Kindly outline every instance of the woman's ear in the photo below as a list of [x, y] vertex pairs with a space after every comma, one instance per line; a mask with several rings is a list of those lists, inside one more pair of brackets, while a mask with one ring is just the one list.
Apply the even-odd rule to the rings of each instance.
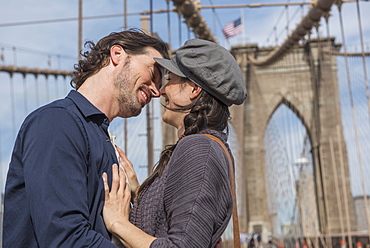
[[193, 100], [198, 97], [202, 90], [202, 88], [196, 84], [192, 82], [189, 82], [190, 86], [191, 86], [190, 99]]
[[113, 65], [117, 65], [123, 60], [126, 55], [126, 54], [123, 48], [119, 45], [113, 45], [110, 49], [110, 56], [113, 63]]

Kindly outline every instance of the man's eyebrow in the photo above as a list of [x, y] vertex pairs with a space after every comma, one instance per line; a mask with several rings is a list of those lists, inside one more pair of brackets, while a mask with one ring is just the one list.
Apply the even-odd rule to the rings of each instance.
[[162, 74], [161, 69], [158, 63], [156, 61], [154, 64], [155, 69], [156, 67], [157, 69], [157, 70], [161, 72]]
[[160, 65], [156, 62], [154, 65], [154, 66], [159, 72], [159, 76], [161, 79], [164, 75], [163, 76], [163, 71]]
[[[161, 88], [162, 86], [162, 79], [164, 75], [163, 74], [163, 70], [162, 70], [160, 65], [156, 62], [154, 64], [154, 69], [152, 73], [154, 74], [152, 76], [153, 80], [160, 82], [159, 83], [158, 88]], [[155, 73], [156, 68], [159, 73]]]

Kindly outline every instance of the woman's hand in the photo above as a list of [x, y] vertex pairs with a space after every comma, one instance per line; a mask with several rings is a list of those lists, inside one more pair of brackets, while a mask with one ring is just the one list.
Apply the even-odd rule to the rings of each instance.
[[117, 164], [112, 164], [112, 186], [110, 191], [109, 188], [107, 174], [105, 173], [102, 174], [104, 184], [105, 196], [105, 201], [103, 209], [103, 216], [105, 224], [107, 228], [110, 232], [114, 232], [114, 227], [123, 223], [128, 222], [129, 217], [130, 205], [130, 200], [131, 196], [129, 187], [126, 181], [126, 177], [124, 172], [122, 168], [118, 168]]
[[112, 186], [110, 192], [109, 190], [107, 174], [103, 173], [103, 178], [105, 194], [105, 201], [103, 209], [103, 216], [105, 224], [109, 232], [110, 232], [123, 244], [127, 247], [136, 248], [149, 248], [151, 244], [156, 238], [147, 234], [129, 222], [130, 200], [131, 196], [129, 186], [126, 180], [125, 172], [114, 163], [112, 166]]
[[128, 179], [130, 186], [132, 203], [137, 195], [140, 185], [138, 181], [137, 176], [135, 172], [132, 164], [127, 158], [125, 154], [120, 148], [116, 146], [116, 148], [119, 154], [120, 160], [120, 164], [123, 168], [124, 169]]

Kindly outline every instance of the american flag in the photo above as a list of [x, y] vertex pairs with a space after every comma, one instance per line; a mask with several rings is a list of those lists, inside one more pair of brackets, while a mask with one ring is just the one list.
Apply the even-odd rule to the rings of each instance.
[[230, 22], [225, 25], [223, 29], [223, 33], [226, 39], [230, 38], [231, 37], [241, 33], [243, 30], [243, 26], [241, 24], [241, 18], [238, 18], [237, 20]]

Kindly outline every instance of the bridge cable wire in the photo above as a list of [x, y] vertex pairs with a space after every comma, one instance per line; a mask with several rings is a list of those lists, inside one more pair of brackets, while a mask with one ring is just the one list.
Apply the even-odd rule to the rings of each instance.
[[[280, 200], [285, 198], [284, 197], [285, 193], [279, 196], [279, 192], [274, 193], [273, 191], [271, 194], [271, 184], [268, 184], [267, 190], [269, 188], [269, 195], [268, 199], [271, 199], [267, 202], [270, 207], [271, 212], [271, 207], [276, 209], [277, 212], [281, 212], [282, 210], [287, 209], [287, 206], [284, 206], [285, 201]], [[288, 160], [288, 156], [286, 147], [282, 140], [281, 136], [278, 131], [274, 132], [276, 133], [280, 140], [280, 144], [272, 147], [274, 148], [278, 147], [283, 151], [277, 153], [279, 157], [278, 156], [273, 164], [272, 162], [269, 164], [273, 165], [280, 162], [283, 162], [283, 167], [287, 167], [286, 166]], [[273, 118], [269, 121], [273, 129], [277, 129]], [[265, 175], [275, 176], [280, 172], [275, 173], [268, 173], [269, 170], [265, 170]], [[268, 106], [265, 102], [264, 97], [260, 96], [262, 100], [261, 102], [262, 106]], [[269, 147], [274, 142], [265, 142], [263, 143]], [[290, 177], [288, 177], [288, 185], [292, 185]], [[265, 138], [269, 136], [268, 134], [269, 130], [267, 127]], [[280, 169], [279, 166], [273, 166], [274, 170]], [[279, 219], [275, 220], [280, 223], [280, 227], [283, 223]], [[278, 178], [280, 179], [284, 177], [284, 173]], [[279, 181], [274, 179], [269, 181], [271, 182]], [[275, 148], [271, 151], [275, 154]], [[273, 187], [274, 191], [279, 187]], [[268, 157], [268, 161], [273, 160]], [[285, 172], [285, 168], [283, 168], [282, 171]], [[289, 190], [290, 187], [284, 187]], [[275, 199], [280, 199], [279, 202]], [[251, 86], [254, 87], [254, 85]], [[265, 154], [268, 155], [268, 153]], [[255, 91], [258, 92], [260, 91]], [[281, 184], [281, 179], [280, 182]]]
[[[219, 19], [219, 17], [215, 9], [216, 8], [212, 8], [212, 18], [214, 30], [215, 30], [214, 35], [217, 36], [216, 32], [217, 28], [216, 29], [217, 24], [216, 23]], [[212, 6], [214, 5], [212, 0], [209, 0], [210, 5]], [[220, 25], [221, 30], [222, 29], [222, 25]]]
[[28, 113], [28, 108], [27, 93], [26, 77], [25, 73], [23, 76], [23, 89], [24, 93], [23, 96], [24, 100], [23, 98], [24, 104], [24, 112], [26, 116]]
[[[285, 151], [283, 142], [281, 142], [281, 137], [280, 135], [274, 119], [271, 119], [266, 131], [265, 135], [264, 142], [267, 147], [266, 151], [267, 161], [269, 161], [268, 167], [272, 167], [273, 172], [271, 174], [269, 169], [265, 169], [266, 179], [267, 182], [273, 182], [277, 181], [279, 187], [272, 187], [272, 183], [268, 183], [268, 206], [270, 206], [269, 211], [276, 212], [277, 216], [275, 225], [281, 226], [284, 223], [280, 223], [282, 218], [278, 215], [281, 211], [281, 205], [284, 201], [283, 195], [281, 195], [281, 191], [277, 191], [277, 189], [284, 189], [281, 184], [281, 180], [278, 179], [284, 178], [279, 174], [280, 163], [283, 162], [284, 164], [284, 157]], [[276, 148], [284, 150], [282, 152], [275, 152]], [[283, 158], [279, 159], [280, 155]], [[278, 198], [281, 201], [277, 201]]]
[[170, 8], [170, 1], [168, 0], [166, 0], [167, 6], [167, 24], [168, 34], [167, 32], [168, 36], [168, 44], [170, 45], [172, 44], [171, 39], [171, 25], [170, 10], [169, 12]]
[[[365, 53], [364, 49], [363, 32], [361, 18], [359, 3], [359, 0], [356, 0], [357, 13], [357, 17], [358, 21], [359, 31], [361, 46], [361, 53], [363, 65], [364, 79], [365, 80], [366, 94], [368, 106], [368, 110], [369, 122], [370, 120], [370, 96], [368, 83], [368, 79], [366, 65]], [[369, 227], [370, 229], [370, 226]]]
[[[276, 23], [268, 35], [266, 39], [262, 44], [262, 46], [266, 46], [269, 45], [271, 39], [270, 38], [271, 36], [275, 34], [275, 38], [279, 37], [278, 36], [276, 33], [276, 30], [277, 22], [281, 22], [280, 21], [276, 21]], [[301, 8], [297, 8], [293, 15], [290, 17], [289, 24], [295, 18], [299, 11], [300, 10], [304, 11], [303, 10], [303, 5], [304, 7], [303, 3], [300, 7]], [[281, 19], [282, 15], [283, 17], [284, 9], [280, 17], [277, 19]], [[288, 5], [284, 6], [287, 7], [288, 7]], [[275, 41], [277, 42], [277, 40]], [[277, 45], [279, 44], [275, 44]], [[302, 15], [303, 17], [303, 14]]]
[[[308, 139], [307, 130], [305, 125], [303, 125], [303, 120], [300, 119], [302, 118], [299, 118], [302, 123], [303, 128], [302, 131], [303, 131], [298, 137], [298, 134], [295, 142], [297, 143], [295, 144], [302, 144], [302, 146], [300, 154], [296, 154], [301, 158], [305, 158], [309, 157], [305, 154], [305, 150], [306, 142]], [[306, 93], [297, 83], [301, 81], [296, 80], [295, 82], [296, 89], [294, 90], [299, 92], [299, 99], [303, 99], [307, 98]], [[296, 68], [296, 74], [299, 75], [299, 70], [298, 65], [297, 67], [299, 61], [297, 58], [298, 53], [296, 51], [294, 54], [294, 59], [296, 62], [296, 66], [293, 68]], [[308, 202], [314, 202], [316, 203], [315, 199], [314, 199], [309, 198], [305, 200]], [[313, 218], [309, 220], [313, 220], [314, 220], [317, 226], [317, 218]], [[307, 192], [308, 190], [308, 186], [307, 182], [305, 182], [306, 186], [305, 188]], [[296, 132], [299, 133], [299, 127], [296, 127]], [[315, 236], [317, 233], [318, 228], [312, 230], [316, 231], [315, 232]], [[307, 167], [308, 165], [312, 166], [312, 162], [305, 166]], [[306, 208], [306, 212], [309, 211], [309, 208]], [[317, 209], [317, 204], [315, 204], [315, 209]], [[299, 196], [303, 199], [304, 199], [304, 196]], [[300, 242], [303, 243], [303, 237]], [[317, 211], [315, 215], [316, 217], [317, 215]], [[310, 223], [312, 227], [312, 221]], [[307, 175], [307, 171], [305, 174]], [[303, 95], [302, 93], [303, 90]], [[299, 165], [302, 166], [304, 165]]]
[[[320, 37], [318, 35], [317, 42], [317, 53], [318, 62], [319, 66], [318, 71], [316, 70], [314, 61], [313, 62], [313, 58], [311, 46], [312, 39], [311, 41], [311, 37], [309, 34], [309, 39], [308, 44], [310, 53], [309, 55], [310, 65], [314, 70], [313, 76], [314, 78], [314, 83], [313, 87], [315, 88], [314, 93], [315, 91], [314, 96], [316, 96], [317, 98], [318, 92], [317, 94], [318, 90], [319, 78], [318, 72], [319, 73], [322, 71], [321, 66], [322, 66], [322, 62], [321, 51], [322, 49], [320, 41]], [[317, 32], [318, 33], [319, 22], [320, 20], [316, 21], [318, 22], [313, 23], [313, 26]], [[315, 247], [319, 246], [318, 245], [317, 234], [315, 231]], [[309, 239], [309, 244], [311, 244], [311, 239]], [[315, 105], [313, 107], [315, 110]], [[318, 101], [318, 98], [315, 100]], [[308, 200], [312, 200], [314, 199], [310, 199]], [[311, 225], [312, 227], [312, 222]]]
[[[322, 46], [320, 34], [319, 29], [320, 23], [318, 22], [314, 24], [314, 25], [317, 37], [317, 45], [318, 47], [317, 51], [317, 55], [319, 67], [319, 72], [320, 74], [325, 70], [321, 67], [323, 67], [324, 56], [323, 51], [324, 50]], [[330, 80], [332, 84], [333, 82], [333, 73], [331, 69], [330, 71]], [[318, 243], [317, 236], [316, 234], [315, 247], [318, 247]], [[317, 75], [320, 76], [320, 83], [322, 83], [321, 80], [322, 79], [321, 75]], [[328, 43], [328, 48], [330, 51], [330, 43]], [[338, 109], [336, 109], [335, 112], [338, 113]], [[325, 244], [325, 243], [322, 239], [321, 242]], [[331, 58], [330, 61], [331, 62]], [[329, 64], [331, 65], [331, 63]], [[328, 15], [328, 12], [327, 13]], [[335, 106], [336, 108], [336, 105]], [[325, 195], [325, 192], [324, 193]]]
[[[313, 114], [311, 117], [310, 123], [312, 127], [315, 127], [316, 132], [312, 134], [315, 138], [315, 143], [313, 144], [314, 148], [313, 147], [313, 152], [317, 153], [316, 155], [320, 160], [315, 162], [321, 165], [323, 164], [322, 151], [321, 146], [318, 147], [317, 143], [319, 142], [320, 132], [319, 128], [320, 124], [318, 122], [318, 118], [315, 118], [315, 112], [317, 116], [318, 92], [318, 75], [316, 71], [315, 66], [312, 55], [311, 42], [311, 32], [308, 32], [308, 36], [306, 45], [308, 48], [307, 58], [307, 62], [310, 68], [312, 87], [312, 95], [313, 103], [312, 110]], [[331, 232], [329, 226], [329, 212], [326, 203], [328, 202], [326, 193], [324, 189], [327, 189], [325, 179], [325, 174], [324, 167], [321, 171], [321, 176], [323, 192], [325, 203], [324, 207], [327, 218], [327, 233], [330, 235]], [[318, 27], [318, 23], [313, 23], [312, 26]], [[318, 165], [315, 165], [315, 168], [317, 168]]]
[[[214, 15], [218, 25], [219, 29], [222, 30], [223, 28], [223, 26], [218, 14], [219, 13], [217, 13], [215, 8], [212, 8], [212, 11]], [[214, 36], [217, 36], [216, 29], [217, 31], [216, 24], [214, 24], [214, 28], [215, 32], [214, 31]], [[214, 6], [213, 0], [209, 0], [210, 5], [213, 6]], [[230, 44], [230, 43], [228, 39], [226, 39], [226, 43], [227, 42], [229, 46]], [[242, 23], [243, 27], [244, 28], [244, 23]], [[243, 30], [243, 31], [244, 32], [246, 30]]]
[[[310, 231], [311, 229], [313, 233], [314, 231], [315, 241], [315, 247], [318, 247], [318, 230], [317, 215], [317, 211], [315, 211], [315, 215], [316, 217], [312, 218], [311, 212], [313, 211], [310, 206], [306, 207], [306, 214], [307, 216], [311, 216], [311, 218], [309, 218], [310, 222]], [[305, 158], [309, 157], [305, 155], [306, 141], [307, 143], [308, 137], [306, 128], [304, 125], [304, 135], [301, 135], [302, 139], [296, 144], [303, 144], [303, 146], [300, 155], [301, 158]], [[309, 189], [308, 179], [307, 176], [308, 176], [307, 172], [305, 173], [306, 177], [305, 185], [306, 183], [305, 191], [306, 189], [306, 195], [310, 194]], [[320, 43], [320, 39], [318, 39], [318, 53], [319, 55], [321, 50]], [[310, 197], [309, 195], [307, 200], [309, 202], [316, 202], [315, 200], [316, 198], [313, 199], [309, 198]], [[298, 99], [302, 99], [302, 94], [300, 94], [300, 98]], [[317, 209], [317, 204], [315, 204], [315, 210]], [[321, 59], [323, 58], [319, 57], [317, 58]], [[301, 89], [301, 86], [297, 88]], [[302, 93], [302, 90], [298, 91]], [[313, 236], [310, 232], [310, 236]], [[309, 164], [312, 166], [312, 163]], [[318, 64], [321, 65], [321, 63]], [[299, 168], [302, 169], [302, 167]], [[324, 243], [323, 240], [322, 243]], [[305, 90], [304, 93], [305, 95]], [[299, 165], [302, 166], [304, 165]]]
[[12, 137], [15, 137], [15, 110], [14, 93], [14, 80], [13, 75], [10, 75], [10, 82], [9, 80], [10, 86], [10, 108], [12, 112]]
[[340, 171], [342, 182], [343, 188], [342, 186], [344, 201], [344, 209], [346, 217], [347, 232], [349, 244], [349, 248], [353, 247], [351, 231], [350, 217], [348, 204], [349, 204], [347, 196], [347, 187], [345, 178], [344, 173], [345, 173], [344, 164], [344, 160], [342, 152], [343, 152], [341, 134], [339, 125], [338, 124], [336, 128], [337, 130], [337, 137], [339, 156]]
[[[290, 57], [289, 61], [292, 61], [293, 71], [293, 78], [296, 78], [296, 75], [298, 75], [298, 71], [297, 64], [298, 66], [298, 61], [296, 57], [297, 53], [296, 50], [292, 50], [291, 54], [290, 52]], [[293, 86], [293, 92], [298, 92], [299, 95], [301, 95], [301, 90], [300, 92], [297, 80], [295, 80]], [[299, 137], [299, 135], [294, 135], [294, 144], [300, 144]], [[299, 127], [297, 124], [293, 131], [296, 134], [300, 133], [299, 132]], [[295, 242], [299, 241], [298, 240], [298, 236], [301, 241], [301, 243], [303, 242], [302, 237], [297, 235], [293, 238], [295, 238]], [[300, 202], [301, 197], [299, 193], [300, 192], [296, 192], [298, 193], [296, 197], [297, 198], [298, 198]], [[295, 212], [294, 210], [292, 214], [292, 219], [294, 218]], [[296, 164], [294, 160], [293, 163], [293, 167], [297, 165]], [[300, 204], [296, 204], [295, 204], [295, 206], [298, 205], [299, 208]], [[298, 180], [300, 180], [299, 175], [298, 176]], [[296, 230], [296, 234], [297, 232], [299, 230]]]
[[[342, 205], [347, 205], [346, 201], [347, 197], [346, 193], [344, 191], [343, 198], [341, 197], [340, 196], [338, 178], [337, 166], [334, 165], [338, 164], [335, 161], [334, 149], [333, 144], [333, 138], [329, 136], [329, 144], [330, 148], [331, 160], [332, 167], [334, 174], [334, 179], [335, 189], [337, 201], [339, 203], [338, 205], [337, 203], [339, 216], [343, 215], [341, 199], [345, 201]], [[342, 240], [345, 241], [345, 236], [343, 218], [339, 218]], [[323, 72], [322, 67], [322, 58], [323, 54], [320, 48], [319, 51], [318, 56], [320, 60], [319, 66], [320, 64], [320, 72]], [[318, 46], [320, 43], [320, 35], [318, 27], [318, 25], [316, 25], [316, 30], [318, 37]], [[349, 234], [348, 236], [350, 245], [350, 248], [352, 248], [352, 239]], [[343, 165], [343, 161], [339, 160]], [[346, 219], [348, 220], [348, 215]], [[340, 154], [341, 150], [339, 150]]]
[[290, 22], [289, 17], [289, 6], [287, 5], [285, 6], [286, 12], [286, 27], [287, 37], [289, 34], [289, 26]]
[[[342, 211], [342, 203], [339, 190], [338, 175], [335, 156], [334, 151], [333, 142], [333, 138], [331, 137], [329, 137], [329, 143], [331, 159], [332, 168], [334, 175], [335, 194], [336, 196], [337, 201], [338, 215], [341, 216], [343, 212]], [[341, 236], [341, 240], [344, 241], [346, 240], [345, 237], [344, 229], [343, 218], [339, 218], [340, 224]]]
[[38, 77], [39, 79], [38, 75], [35, 75], [35, 88], [36, 102], [36, 106], [40, 106], [40, 102], [39, 89], [39, 82]]
[[[295, 191], [291, 173], [285, 173], [291, 169], [289, 165], [290, 163], [288, 148], [288, 143], [284, 142], [281, 133], [278, 128], [274, 117], [272, 117], [268, 126], [267, 127], [265, 137], [265, 142], [264, 142], [267, 147], [272, 147], [272, 149], [267, 148], [267, 161], [270, 161], [270, 167], [271, 165], [274, 171], [275, 172], [269, 173], [270, 170], [265, 170], [265, 173], [267, 173], [266, 180], [270, 182], [280, 181], [280, 184], [278, 188], [283, 188], [283, 192], [272, 192], [270, 191], [276, 191], [277, 187], [273, 187], [273, 190], [271, 188], [271, 184], [269, 184], [268, 189], [271, 193], [269, 198], [275, 203], [274, 205], [277, 212], [282, 214], [277, 220], [280, 224], [279, 226], [283, 225], [285, 213], [290, 207], [289, 199], [287, 197], [292, 194], [295, 200]], [[282, 104], [274, 115], [281, 115], [286, 108], [286, 104]], [[283, 181], [287, 182], [286, 185], [281, 185], [282, 180]], [[268, 141], [268, 139], [272, 136], [272, 141]], [[270, 177], [278, 175], [276, 179]], [[276, 157], [276, 159], [272, 159], [271, 155]], [[266, 105], [263, 100], [261, 105]], [[271, 200], [270, 202], [270, 212], [271, 210]], [[292, 234], [296, 237], [296, 232]], [[273, 148], [277, 148], [280, 150], [278, 151]], [[277, 171], [276, 170], [281, 167], [281, 169]], [[271, 197], [275, 197], [274, 201]], [[275, 145], [275, 143], [279, 143]], [[277, 158], [275, 154], [277, 154]]]
[[[329, 222], [330, 216], [330, 212], [325, 203], [326, 226], [327, 231], [325, 236], [326, 242], [326, 246], [324, 247], [332, 247], [332, 238], [330, 220]], [[327, 187], [326, 180], [322, 180], [322, 186], [325, 190]], [[326, 178], [326, 173], [324, 168], [321, 172], [322, 176], [322, 178]], [[324, 191], [323, 197], [324, 195], [324, 202], [327, 203], [328, 201], [327, 193], [326, 195]], [[319, 163], [322, 164], [324, 159], [323, 156], [319, 156]], [[319, 154], [324, 154], [322, 150], [323, 149], [321, 145], [319, 148]]]
[[283, 15], [284, 17], [284, 12], [287, 10], [283, 8], [283, 9], [274, 27], [274, 31], [275, 37], [276, 46], [278, 46], [278, 41], [280, 36], [282, 32], [281, 31], [278, 36], [277, 32], [277, 27], [282, 19]]
[[[292, 132], [290, 124], [290, 118], [292, 114], [290, 108], [285, 104], [283, 104], [283, 116], [284, 116], [283, 121], [284, 130], [283, 131], [285, 138], [285, 143], [287, 147], [287, 165], [289, 174], [292, 179], [292, 182], [293, 190], [295, 190], [295, 201], [292, 207], [293, 207], [292, 214], [296, 213], [295, 212], [296, 205], [298, 205], [298, 211], [299, 215], [297, 221], [300, 222], [301, 218], [300, 207], [300, 203], [299, 192], [297, 192], [296, 187], [294, 187], [295, 182], [295, 178], [292, 169], [292, 167], [294, 164], [292, 144], [291, 140], [292, 136]], [[289, 239], [289, 243], [293, 242], [291, 241], [293, 240]], [[293, 236], [296, 236], [296, 233], [294, 232]], [[280, 60], [279, 63], [283, 63]]]
[[311, 8], [306, 16], [302, 18], [302, 21], [292, 33], [290, 36], [288, 36], [284, 43], [276, 48], [269, 54], [265, 56], [258, 60], [251, 56], [249, 56], [250, 62], [256, 65], [262, 66], [267, 65], [273, 63], [286, 53], [287, 51], [291, 49], [293, 45], [297, 43], [304, 36], [311, 30], [313, 23], [319, 21], [321, 17], [325, 12], [329, 11], [334, 1], [335, 0], [318, 0], [317, 2], [313, 3]]
[[[342, 145], [341, 141], [342, 143], [340, 128], [337, 124], [337, 137], [339, 156], [339, 162], [341, 166], [340, 171], [342, 182], [343, 188], [342, 186], [343, 191], [344, 209], [346, 217], [347, 232], [349, 243], [350, 248], [354, 247], [353, 246], [352, 242], [351, 229], [350, 218], [348, 204], [349, 204], [347, 196], [347, 189], [344, 174], [345, 173], [344, 166], [343, 152]], [[327, 45], [329, 49], [329, 53], [330, 51], [330, 39], [328, 21], [329, 15], [327, 12], [327, 16], [324, 16], [326, 21], [327, 33]], [[320, 56], [326, 56], [326, 55], [323, 50], [319, 55]], [[337, 105], [335, 105], [336, 110], [334, 111], [338, 113]], [[331, 75], [330, 78], [332, 82], [333, 80], [333, 76]], [[320, 35], [317, 28], [317, 33], [318, 37]], [[335, 56], [329, 54], [327, 56]], [[332, 70], [330, 70], [330, 72], [332, 75]], [[330, 61], [332, 61], [331, 58]], [[330, 65], [331, 67], [331, 62]]]
[[2, 63], [4, 66], [5, 62], [4, 47], [1, 47], [0, 60], [1, 62], [2, 60]]
[[[24, 51], [22, 52], [37, 54], [52, 56], [55, 56], [61, 58], [71, 59], [75, 60], [77, 58], [75, 57], [66, 55], [62, 55], [57, 53], [53, 53], [46, 51], [35, 49], [33, 49], [25, 47], [15, 46], [5, 43], [0, 42], [1, 47], [2, 46], [1, 50], [4, 57], [4, 52], [5, 49], [14, 50], [18, 53]], [[14, 60], [14, 65], [16, 65], [15, 61]], [[2, 59], [4, 60], [6, 58]]]
[[179, 32], [178, 30], [179, 40], [179, 47], [183, 46], [182, 45], [182, 37], [181, 22], [181, 17], [182, 16], [178, 15], [178, 28]]
[[49, 88], [50, 84], [49, 82], [49, 78], [50, 77], [46, 76], [45, 81], [45, 86], [46, 98], [47, 102], [50, 102], [50, 86]]
[[[350, 77], [350, 73], [348, 63], [348, 56], [344, 56], [347, 76], [347, 81], [348, 85], [349, 93], [351, 108], [352, 117], [355, 134], [356, 145], [357, 155], [360, 171], [362, 189], [363, 191], [363, 197], [365, 206], [367, 206], [368, 206], [364, 177], [362, 161], [362, 157], [360, 151], [359, 140], [357, 126], [356, 115], [354, 109], [354, 103], [351, 82]], [[341, 9], [341, 0], [337, 3], [339, 14], [340, 25], [342, 40], [345, 54], [346, 52], [347, 54], [347, 49], [345, 40], [343, 23], [343, 19]], [[370, 219], [369, 208], [365, 207], [365, 210], [368, 228], [368, 235], [370, 239]]]
[[[342, 148], [340, 127], [337, 124], [337, 137], [339, 156], [339, 162], [341, 166], [340, 171], [341, 169], [340, 174], [342, 179], [344, 204], [346, 219], [346, 223], [347, 227], [348, 237], [350, 248], [352, 248], [352, 241], [350, 219], [349, 214], [347, 192], [347, 188], [345, 182], [344, 174], [344, 170], [343, 153], [342, 155], [343, 150]], [[329, 27], [328, 22], [329, 14], [327, 13], [328, 14], [324, 16], [326, 21], [327, 37], [327, 42], [329, 50], [330, 50], [330, 35]], [[344, 232], [342, 227], [343, 223], [341, 218], [342, 239], [343, 240], [345, 240], [344, 236]], [[331, 51], [329, 51], [330, 56], [335, 56]], [[333, 168], [334, 172], [337, 173], [336, 168]], [[339, 193], [337, 191], [337, 199]], [[324, 56], [324, 53], [322, 53], [321, 56]], [[333, 80], [333, 78], [331, 75], [331, 80]], [[333, 159], [333, 154], [332, 156], [332, 161]], [[332, 71], [329, 72], [332, 73]], [[339, 198], [338, 201], [339, 203]]]
[[[289, 171], [287, 178], [287, 183], [286, 190], [290, 190], [285, 194], [289, 194], [290, 191], [292, 195], [295, 200], [297, 196], [295, 191], [294, 182], [290, 168], [292, 166], [289, 166], [290, 162], [289, 150], [288, 149], [287, 145], [290, 145], [286, 142], [288, 141], [283, 142], [284, 139], [280, 136], [282, 136], [281, 132], [277, 129], [277, 125], [275, 125], [276, 131], [275, 131], [278, 136], [278, 141], [281, 143], [280, 146], [283, 150], [283, 158], [284, 160], [282, 161], [283, 163], [284, 168], [287, 168], [284, 170], [282, 171], [286, 172], [286, 169]], [[282, 207], [286, 209], [288, 209], [289, 206], [284, 206], [284, 205], [280, 207]], [[296, 233], [292, 234], [295, 235], [296, 235]], [[287, 108], [283, 108], [283, 110], [285, 109]], [[294, 208], [294, 204], [295, 204], [294, 202], [293, 206]], [[284, 104], [283, 107], [285, 107]], [[283, 121], [285, 119], [284, 117]], [[284, 198], [285, 197], [281, 198], [284, 199]]]

